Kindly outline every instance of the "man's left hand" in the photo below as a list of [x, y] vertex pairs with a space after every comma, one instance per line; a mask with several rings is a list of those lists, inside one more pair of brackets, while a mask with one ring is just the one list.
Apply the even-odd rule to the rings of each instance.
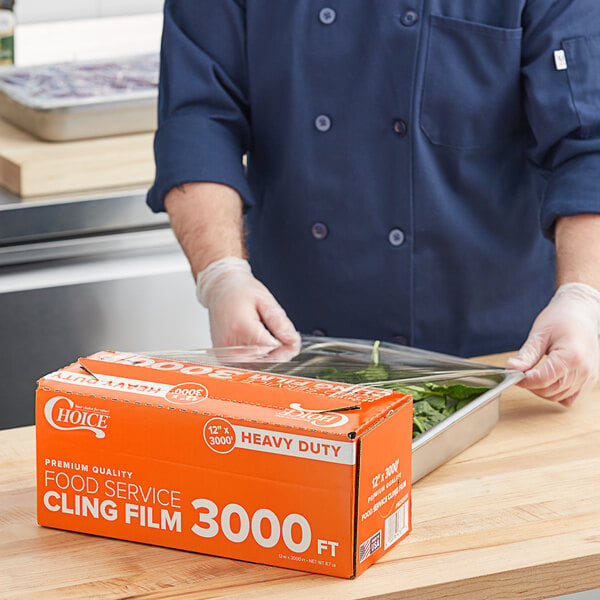
[[568, 283], [559, 287], [549, 304], [537, 317], [526, 341], [517, 355], [507, 361], [507, 367], [523, 371], [525, 376], [520, 385], [549, 400], [569, 406], [580, 396], [588, 392], [597, 383], [599, 371], [600, 292], [591, 286], [579, 283]]

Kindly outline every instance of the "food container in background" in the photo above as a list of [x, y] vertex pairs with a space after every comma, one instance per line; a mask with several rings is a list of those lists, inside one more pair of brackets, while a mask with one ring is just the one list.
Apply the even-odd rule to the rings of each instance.
[[159, 63], [159, 55], [151, 54], [99, 61], [74, 62], [28, 67], [10, 67], [0, 72], [0, 116], [24, 130], [44, 140], [51, 141], [63, 141], [152, 131], [156, 128]]
[[488, 434], [498, 422], [500, 394], [523, 377], [522, 372], [493, 367], [458, 357], [389, 343], [375, 344], [371, 341], [304, 336], [299, 353], [285, 357], [280, 350], [269, 353], [260, 349], [237, 348], [201, 350], [194, 352], [161, 352], [160, 357], [251, 368], [276, 373], [392, 389], [413, 395], [415, 410], [412, 449], [412, 479], [413, 483], [461, 452]]

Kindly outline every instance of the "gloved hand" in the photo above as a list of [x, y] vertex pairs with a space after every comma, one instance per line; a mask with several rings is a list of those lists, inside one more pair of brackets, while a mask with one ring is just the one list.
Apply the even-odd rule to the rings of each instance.
[[[571, 406], [578, 396], [583, 395], [591, 389], [598, 379], [599, 364], [600, 292], [593, 287], [580, 283], [568, 283], [559, 287], [549, 304], [537, 317], [526, 341], [516, 356], [507, 362], [507, 367], [524, 371], [525, 376], [520, 385], [549, 400], [558, 402], [566, 406]], [[538, 364], [545, 355], [546, 359]]]
[[267, 288], [252, 275], [250, 266], [246, 260], [234, 257], [226, 257], [212, 263], [198, 274], [196, 281], [197, 296], [202, 305], [208, 308], [212, 340], [214, 347], [255, 345], [260, 346], [298, 345], [300, 336], [282, 308]]

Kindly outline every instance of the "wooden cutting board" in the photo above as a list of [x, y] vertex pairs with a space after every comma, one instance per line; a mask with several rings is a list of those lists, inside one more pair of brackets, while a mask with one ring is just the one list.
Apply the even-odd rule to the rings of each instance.
[[41, 196], [74, 192], [149, 185], [154, 177], [153, 144], [153, 132], [64, 142], [48, 142], [40, 140], [0, 119], [0, 185], [25, 199]]

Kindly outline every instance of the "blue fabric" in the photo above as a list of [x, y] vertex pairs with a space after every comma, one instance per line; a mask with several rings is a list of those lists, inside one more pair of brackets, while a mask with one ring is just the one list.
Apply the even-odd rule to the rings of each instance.
[[[158, 127], [155, 146], [158, 175], [147, 200], [154, 211], [164, 210], [164, 196], [173, 186], [190, 181], [218, 181], [237, 189], [245, 202], [249, 252], [254, 273], [269, 287], [301, 332], [321, 331], [331, 336], [406, 340], [413, 345], [465, 356], [514, 349], [524, 340], [532, 321], [551, 296], [554, 282], [553, 226], [557, 217], [600, 210], [600, 2], [596, 0], [246, 0], [167, 0], [165, 6]], [[558, 70], [554, 51], [563, 49], [568, 69]], [[247, 152], [247, 172], [240, 158]]]

